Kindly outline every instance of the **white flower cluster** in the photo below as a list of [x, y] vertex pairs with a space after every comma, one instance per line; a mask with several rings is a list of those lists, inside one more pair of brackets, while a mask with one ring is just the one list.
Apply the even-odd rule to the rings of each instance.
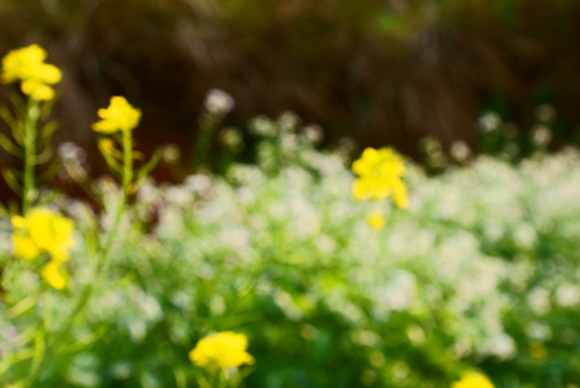
[[[269, 139], [263, 143], [259, 166], [236, 166], [231, 169], [227, 180], [214, 179], [210, 194], [188, 210], [166, 197], [166, 214], [185, 214], [197, 225], [198, 235], [182, 228], [189, 222], [164, 217], [157, 229], [158, 236], [171, 244], [196, 239], [187, 255], [197, 263], [205, 257], [225, 256], [228, 269], [249, 276], [259, 276], [259, 281], [290, 319], [308, 316], [308, 311], [297, 312], [300, 305], [289, 298], [302, 298], [279, 288], [275, 274], [284, 269], [310, 279], [304, 291], [314, 303], [336, 313], [346, 321], [361, 327], [383, 322], [387, 327], [392, 317], [403, 316], [408, 324], [429, 332], [427, 317], [444, 317], [438, 328], [455, 340], [449, 350], [459, 358], [470, 356], [493, 356], [507, 360], [518, 355], [517, 344], [505, 329], [505, 312], [521, 308], [520, 292], [529, 293], [523, 300], [537, 327], [543, 327], [542, 318], [553, 306], [572, 308], [580, 303], [578, 251], [571, 251], [577, 270], [552, 276], [539, 262], [551, 261], [550, 268], [558, 267], [557, 256], [566, 252], [544, 253], [539, 247], [543, 239], [559, 239], [567, 242], [580, 241], [580, 164], [578, 152], [571, 150], [539, 160], [530, 160], [517, 167], [486, 157], [480, 157], [469, 167], [452, 170], [437, 178], [429, 178], [417, 167], [411, 166], [407, 179], [412, 200], [408, 211], [396, 210], [385, 204], [358, 203], [352, 200], [350, 192], [352, 176], [340, 152], [321, 153], [301, 143], [293, 147], [294, 154], [284, 153], [285, 136], [276, 137], [276, 124], [263, 118], [260, 126], [269, 128]], [[364, 219], [378, 206], [386, 214], [387, 226], [380, 233], [369, 227]]]
[[[579, 322], [580, 292], [580, 154], [572, 149], [513, 166], [488, 157], [478, 157], [470, 167], [457, 168], [432, 178], [410, 162], [405, 180], [411, 198], [407, 211], [396, 208], [388, 202], [353, 201], [351, 194], [352, 176], [343, 147], [329, 153], [315, 151], [313, 137], [302, 133], [295, 118], [287, 114], [276, 122], [262, 117], [253, 123], [256, 131], [267, 135], [259, 147], [258, 165], [236, 165], [224, 176], [192, 175], [179, 185], [157, 185], [148, 180], [140, 187], [134, 207], [124, 218], [120, 235], [113, 248], [108, 277], [102, 289], [96, 290], [85, 319], [70, 332], [101, 358], [107, 358], [112, 369], [101, 373], [125, 380], [136, 374], [148, 382], [160, 365], [176, 362], [195, 336], [225, 328], [243, 327], [262, 349], [276, 349], [261, 358], [285, 357], [301, 348], [299, 340], [312, 342], [322, 354], [326, 346], [364, 368], [388, 368], [396, 384], [420, 387], [422, 359], [405, 356], [422, 353], [427, 361], [433, 354], [459, 371], [464, 363], [490, 358], [500, 362], [522, 356], [523, 361], [544, 357], [550, 341], [558, 341], [555, 346], [575, 348], [579, 334], [569, 322]], [[8, 273], [11, 297], [23, 299], [40, 284], [32, 272]], [[0, 353], [13, 348], [23, 334], [18, 322], [5, 314], [0, 317]], [[89, 208], [76, 204], [69, 209], [79, 228], [97, 232], [96, 223], [105, 231], [110, 223], [110, 215], [91, 218]], [[42, 314], [57, 317], [74, 308], [69, 298], [55, 294], [47, 305], [40, 303]], [[71, 269], [71, 290], [90, 281], [91, 265], [75, 263]], [[98, 187], [107, 198], [106, 211], [113, 209], [118, 192], [105, 181]], [[368, 215], [378, 211], [385, 216], [387, 226], [378, 231], [367, 224]], [[8, 260], [3, 247], [9, 230], [0, 222], [0, 257]], [[80, 240], [76, 252], [90, 257], [90, 245]], [[139, 347], [138, 362], [129, 359], [133, 345]], [[111, 342], [123, 349], [118, 357], [109, 350]], [[108, 328], [102, 347], [96, 335]]]

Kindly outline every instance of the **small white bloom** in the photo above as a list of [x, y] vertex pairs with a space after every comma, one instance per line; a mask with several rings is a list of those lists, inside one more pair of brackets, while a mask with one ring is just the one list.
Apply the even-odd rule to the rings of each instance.
[[233, 110], [235, 106], [235, 102], [232, 96], [226, 92], [220, 89], [211, 89], [207, 94], [204, 101], [204, 106], [210, 113], [214, 114], [223, 115], [228, 113]]

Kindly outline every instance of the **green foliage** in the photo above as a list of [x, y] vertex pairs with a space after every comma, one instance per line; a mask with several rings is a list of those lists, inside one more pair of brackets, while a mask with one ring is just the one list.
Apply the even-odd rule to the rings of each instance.
[[[580, 384], [577, 349], [580, 344], [579, 308], [580, 240], [580, 156], [574, 150], [523, 162], [517, 167], [483, 156], [468, 168], [455, 168], [436, 178], [427, 178], [420, 168], [409, 164], [410, 208], [403, 212], [386, 203], [353, 202], [349, 188], [353, 180], [344, 149], [322, 153], [315, 150], [287, 115], [274, 122], [263, 118], [252, 125], [261, 136], [257, 166], [234, 165], [224, 177], [197, 174], [178, 185], [159, 185], [147, 179], [137, 191], [135, 202], [124, 214], [110, 254], [103, 281], [96, 284], [93, 295], [68, 332], [48, 352], [36, 386], [83, 387], [196, 387], [196, 369], [186, 356], [199, 339], [214, 331], [230, 330], [247, 334], [256, 365], [244, 382], [250, 387], [447, 387], [460, 375], [474, 368], [482, 369], [500, 388], [535, 386], [567, 387]], [[69, 289], [65, 292], [47, 290], [33, 269], [11, 257], [8, 221], [0, 222], [2, 284], [6, 292], [0, 317], [1, 343], [0, 380], [4, 385], [26, 375], [44, 334], [51, 334], [74, 307], [74, 296], [95, 278], [96, 236], [109, 232], [121, 191], [106, 178], [96, 184], [106, 210], [97, 216], [85, 203], [57, 196], [51, 206], [60, 208], [76, 221], [77, 247], [71, 252]], [[379, 209], [387, 216], [387, 226], [379, 232], [367, 225], [366, 216]], [[9, 369], [3, 368], [12, 356], [15, 360]]]

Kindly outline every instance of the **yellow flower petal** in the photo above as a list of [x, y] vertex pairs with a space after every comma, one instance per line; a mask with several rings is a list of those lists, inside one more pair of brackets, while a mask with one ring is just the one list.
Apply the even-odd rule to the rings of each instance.
[[40, 254], [40, 250], [34, 242], [30, 237], [22, 236], [21, 236], [16, 233], [12, 234], [13, 252], [16, 257], [25, 260], [32, 260]]
[[369, 192], [368, 188], [365, 184], [365, 182], [360, 179], [358, 179], [353, 183], [352, 188], [352, 193], [353, 197], [357, 200], [363, 200], [369, 198]]
[[31, 210], [27, 216], [28, 230], [30, 236], [37, 246], [45, 250], [51, 246], [53, 241], [52, 222], [53, 212], [47, 209], [41, 208], [37, 208], [32, 210]]
[[245, 364], [252, 364], [254, 361], [253, 357], [246, 351], [248, 345], [246, 336], [242, 334], [238, 334], [231, 332], [221, 332], [206, 337], [200, 340], [194, 349], [190, 352], [189, 357], [196, 365], [209, 369], [218, 369], [235, 368]]
[[2, 59], [2, 72], [0, 76], [2, 82], [10, 83], [18, 80], [22, 81], [22, 91], [36, 101], [49, 100], [54, 97], [54, 90], [46, 84], [56, 84], [62, 79], [62, 73], [55, 65], [43, 63], [47, 56], [46, 51], [36, 44], [31, 46], [11, 51]]
[[64, 276], [59, 272], [60, 266], [60, 262], [52, 261], [45, 265], [41, 271], [41, 276], [49, 285], [58, 290], [62, 290], [66, 285], [66, 280]]
[[35, 257], [42, 252], [49, 253], [55, 261], [64, 261], [69, 259], [68, 250], [74, 246], [74, 242], [73, 235], [74, 225], [72, 221], [50, 210], [43, 208], [35, 208], [29, 212], [26, 218], [16, 216], [12, 218], [12, 224], [17, 231], [13, 233], [13, 238], [18, 244], [15, 243], [15, 255], [24, 258], [31, 258], [33, 252]]
[[409, 201], [408, 199], [407, 190], [403, 183], [401, 181], [401, 184], [397, 186], [393, 189], [393, 198], [394, 202], [399, 208], [404, 209], [408, 208]]
[[494, 388], [494, 386], [488, 378], [484, 375], [477, 373], [471, 373], [462, 377], [461, 381], [454, 382], [450, 388]]
[[366, 148], [363, 153], [360, 159], [354, 162], [352, 168], [355, 173], [359, 175], [363, 175], [372, 173], [375, 165], [379, 162], [380, 156], [379, 152], [375, 149], [371, 148]]
[[37, 67], [43, 63], [47, 56], [46, 51], [39, 46], [35, 44], [30, 46], [15, 50], [10, 51], [2, 60], [2, 78], [4, 82], [13, 82], [19, 79], [24, 80], [30, 79], [36, 67]]
[[357, 200], [372, 199], [377, 201], [386, 199], [393, 195], [393, 200], [398, 207], [407, 208], [408, 204], [405, 185], [400, 178], [405, 172], [405, 168], [402, 157], [390, 148], [385, 148], [378, 150], [371, 148], [366, 148], [359, 159], [352, 164], [352, 171], [360, 177], [353, 183], [352, 190], [352, 195]]
[[34, 99], [38, 101], [46, 101], [51, 100], [53, 99], [55, 94], [54, 89], [48, 86], [44, 85], [38, 89], [30, 96]]
[[98, 143], [98, 147], [101, 152], [102, 153], [106, 155], [111, 154], [114, 149], [114, 142], [113, 140], [108, 138], [103, 138], [105, 139], [101, 139]]
[[18, 229], [20, 229], [25, 228], [26, 224], [26, 221], [24, 217], [20, 216], [12, 216], [11, 219], [11, 221], [13, 228]]
[[119, 131], [131, 131], [138, 125], [141, 115], [141, 111], [130, 105], [124, 97], [116, 96], [111, 98], [109, 107], [105, 109], [99, 109], [98, 116], [102, 119], [92, 125], [94, 131], [106, 134], [110, 134]]
[[61, 262], [68, 261], [69, 257], [69, 252], [65, 249], [59, 249], [55, 248], [50, 250], [49, 251], [49, 252], [53, 261], [57, 262]]
[[40, 66], [35, 67], [33, 77], [40, 82], [47, 84], [55, 84], [59, 82], [62, 78], [62, 73], [59, 68], [53, 65], [49, 64], [44, 64], [44, 63]]

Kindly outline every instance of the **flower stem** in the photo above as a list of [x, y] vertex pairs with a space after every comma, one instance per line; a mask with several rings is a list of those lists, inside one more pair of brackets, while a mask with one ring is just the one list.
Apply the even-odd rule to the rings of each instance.
[[24, 172], [22, 198], [22, 212], [24, 216], [30, 209], [31, 204], [35, 196], [35, 164], [37, 132], [37, 123], [40, 111], [39, 110], [38, 102], [31, 98], [29, 98], [26, 112], [24, 132]]
[[132, 180], [133, 180], [133, 151], [132, 136], [130, 131], [122, 131], [123, 135], [123, 183], [122, 181], [123, 189], [123, 199], [126, 201], [130, 193], [129, 193]]
[[67, 325], [63, 326], [62, 333], [66, 334], [74, 322], [76, 318], [90, 298], [94, 290], [94, 285], [98, 284], [101, 279], [103, 271], [108, 261], [110, 251], [114, 242], [120, 223], [123, 214], [126, 206], [133, 175], [132, 137], [130, 131], [123, 131], [123, 159], [122, 194], [117, 205], [115, 212], [113, 224], [107, 236], [107, 238], [101, 250], [95, 273], [96, 277], [95, 281], [88, 284], [85, 288], [67, 323]]
[[[48, 344], [45, 354], [47, 354], [61, 343], [63, 338], [68, 334], [74, 323], [89, 301], [95, 289], [102, 279], [104, 270], [108, 261], [110, 252], [119, 228], [122, 216], [125, 210], [133, 177], [133, 145], [130, 131], [123, 131], [123, 159], [122, 194], [116, 207], [112, 226], [103, 245], [99, 255], [97, 265], [95, 271], [95, 280], [85, 286], [70, 315]], [[38, 376], [37, 371], [34, 376], [27, 381], [27, 386], [32, 385]]]

